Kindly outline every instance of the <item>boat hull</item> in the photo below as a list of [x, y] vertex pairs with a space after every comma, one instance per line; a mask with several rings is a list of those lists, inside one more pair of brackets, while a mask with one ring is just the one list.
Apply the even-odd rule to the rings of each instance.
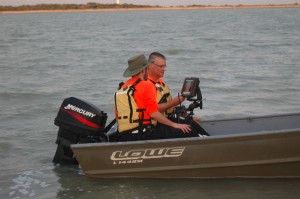
[[222, 178], [245, 177], [300, 177], [300, 129], [294, 129], [292, 130], [264, 131], [253, 133], [249, 133], [226, 135], [219, 135], [202, 138], [187, 138], [130, 142], [114, 143], [76, 144], [71, 147], [84, 172], [87, 176], [104, 178], [121, 177], [156, 178]]

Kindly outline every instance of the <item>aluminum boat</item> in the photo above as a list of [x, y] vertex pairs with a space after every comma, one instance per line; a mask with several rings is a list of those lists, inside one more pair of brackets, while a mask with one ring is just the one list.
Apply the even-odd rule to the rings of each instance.
[[[256, 177], [264, 178], [269, 177], [300, 177], [300, 113], [295, 113], [276, 115], [262, 116], [205, 121], [200, 124], [206, 135], [197, 137], [121, 142], [117, 138], [118, 132], [114, 129], [115, 119], [106, 126], [107, 114], [96, 106], [80, 99], [72, 97], [64, 99], [54, 123], [59, 127], [57, 139], [57, 150], [53, 160], [54, 163], [66, 163], [79, 164], [86, 175], [92, 177], [109, 178], [120, 177], [155, 178], [213, 178]], [[192, 122], [193, 110], [198, 107], [202, 110], [202, 94], [199, 86], [200, 80], [194, 77], [189, 77], [184, 80], [181, 92], [182, 95], [192, 102], [187, 108], [183, 106], [176, 107], [173, 116], [178, 119], [183, 118], [187, 121]]]

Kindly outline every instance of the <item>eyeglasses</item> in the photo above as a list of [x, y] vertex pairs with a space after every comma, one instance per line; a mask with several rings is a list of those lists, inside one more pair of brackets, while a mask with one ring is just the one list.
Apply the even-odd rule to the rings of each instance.
[[151, 63], [161, 68], [166, 68], [168, 66], [166, 65], [162, 65], [156, 64], [153, 60]]

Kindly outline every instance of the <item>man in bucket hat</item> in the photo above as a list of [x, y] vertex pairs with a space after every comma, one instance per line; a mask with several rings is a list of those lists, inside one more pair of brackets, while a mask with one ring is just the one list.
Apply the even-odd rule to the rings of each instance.
[[[185, 124], [179, 124], [171, 121], [158, 111], [158, 104], [156, 100], [156, 88], [151, 82], [147, 81], [147, 72], [148, 62], [145, 56], [141, 54], [130, 58], [128, 61], [128, 66], [123, 75], [125, 77], [132, 77], [127, 80], [115, 94], [115, 104], [116, 118], [118, 123], [119, 141], [126, 141], [150, 139], [156, 139], [165, 138], [160, 130], [153, 127], [151, 118], [171, 128], [167, 130], [173, 131], [176, 130], [182, 132], [183, 137], [188, 137], [191, 129], [189, 125]], [[166, 131], [165, 127], [163, 130]]]

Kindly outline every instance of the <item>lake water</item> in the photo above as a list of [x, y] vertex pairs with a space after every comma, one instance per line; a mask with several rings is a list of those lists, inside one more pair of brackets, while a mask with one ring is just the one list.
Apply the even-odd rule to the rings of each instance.
[[121, 199], [125, 198], [141, 199], [223, 198], [300, 198], [300, 179], [212, 179], [202, 180], [112, 179], [93, 179], [85, 177], [79, 167], [54, 166], [51, 162], [56, 149], [55, 141], [58, 129], [53, 123], [63, 99], [72, 96], [89, 101], [108, 113], [108, 122], [113, 119], [113, 95], [119, 82], [126, 80], [121, 76], [127, 65], [127, 58], [143, 52], [147, 57], [152, 51], [158, 51], [166, 55], [168, 67], [165, 77], [167, 84], [171, 87], [173, 95], [180, 91], [184, 77], [191, 76], [200, 77], [202, 94], [205, 99], [203, 109], [195, 112], [204, 120], [300, 112], [300, 9], [230, 9], [220, 10], [134, 11], [73, 13], [0, 14], [0, 20], [0, 131], [0, 198], [18, 199], [31, 198], [45, 199], [108, 198]]

